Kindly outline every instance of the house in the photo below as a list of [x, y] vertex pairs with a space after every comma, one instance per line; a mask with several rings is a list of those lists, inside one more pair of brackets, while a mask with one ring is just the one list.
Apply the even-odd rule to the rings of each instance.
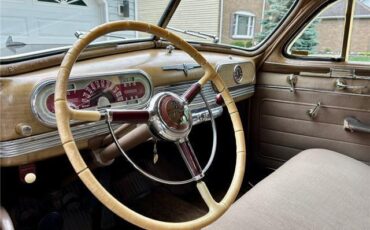
[[[193, 0], [187, 0], [180, 3], [176, 12], [170, 22], [168, 27], [183, 30], [196, 31], [218, 36], [221, 43], [232, 44], [238, 44], [238, 42], [253, 39], [256, 34], [261, 30], [260, 23], [264, 14], [264, 11], [266, 0], [242, 0], [234, 2], [223, 0], [209, 0], [205, 1]], [[151, 18], [159, 18], [155, 16], [160, 13], [163, 8], [163, 4], [167, 4], [167, 1], [163, 1], [153, 2], [154, 1], [145, 2], [142, 0], [138, 0], [137, 6], [141, 15], [138, 15], [138, 21], [142, 18], [149, 22], [155, 23]], [[182, 37], [191, 40], [200, 41], [204, 41], [204, 38], [202, 38], [181, 34]], [[183, 18], [191, 18], [193, 23], [184, 23]]]
[[360, 0], [361, 2], [369, 7], [370, 7], [370, 0]]
[[[330, 8], [319, 15], [320, 23], [317, 24], [316, 29], [318, 35], [317, 39], [319, 43], [317, 47], [316, 46], [316, 51], [320, 53], [325, 53], [329, 52], [337, 54], [341, 52], [342, 44], [342, 39], [337, 38], [343, 37], [344, 29], [345, 17], [346, 1], [341, 0]], [[355, 12], [354, 20], [353, 25], [351, 48], [350, 49], [352, 53], [370, 51], [370, 4], [368, 5], [365, 3], [370, 1], [356, 1]]]
[[[169, 27], [182, 30], [189, 30], [198, 31], [210, 34], [220, 36], [220, 14], [222, 7], [221, 0], [209, 0], [205, 1], [195, 0], [187, 0], [181, 2], [171, 20], [169, 24]], [[138, 20], [142, 20], [147, 22], [157, 24], [159, 16], [163, 13], [163, 10], [168, 3], [168, 1], [153, 1], [137, 0], [137, 11], [141, 13], [138, 14]], [[191, 40], [200, 41], [206, 41], [202, 38], [181, 34], [181, 37]], [[191, 18], [192, 23], [184, 22], [183, 18]]]
[[[243, 45], [242, 42], [248, 41], [252, 41], [258, 33], [262, 30], [261, 23], [263, 19], [264, 11], [266, 7], [266, 0], [242, 0], [235, 2], [227, 1], [223, 1], [222, 24], [221, 29], [222, 27], [221, 39], [222, 43], [237, 45]], [[252, 42], [251, 44], [246, 46], [252, 46]]]
[[[127, 19], [135, 19], [135, 0], [0, 0], [1, 16], [0, 20], [1, 24], [0, 44], [3, 52], [5, 52], [3, 48], [11, 46], [13, 44], [24, 44], [26, 49], [32, 49], [32, 46], [43, 46], [43, 48], [70, 44], [76, 40], [74, 36], [76, 31], [84, 32], [99, 24], [109, 21]], [[136, 37], [135, 32], [122, 32], [119, 36], [130, 37]], [[103, 38], [99, 40], [105, 40], [110, 38]], [[35, 47], [35, 50], [40, 49]]]

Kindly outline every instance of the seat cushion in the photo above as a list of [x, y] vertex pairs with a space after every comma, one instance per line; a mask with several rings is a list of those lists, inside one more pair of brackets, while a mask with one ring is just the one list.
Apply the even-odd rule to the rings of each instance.
[[321, 149], [310, 149], [302, 152], [287, 162], [273, 173], [259, 183], [238, 200], [219, 220], [209, 226], [208, 229], [326, 229], [370, 229], [370, 166], [341, 154], [332, 151]]

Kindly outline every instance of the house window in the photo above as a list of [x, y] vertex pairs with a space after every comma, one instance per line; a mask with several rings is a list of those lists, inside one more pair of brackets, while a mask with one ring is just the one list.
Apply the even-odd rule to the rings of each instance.
[[61, 4], [74, 5], [83, 6], [87, 6], [85, 2], [82, 0], [37, 0], [40, 2], [45, 2], [54, 3]]
[[130, 17], [130, 5], [129, 0], [123, 0], [119, 2], [118, 9], [118, 15], [123, 16], [121, 17], [126, 17], [126, 18]]
[[247, 12], [241, 12], [239, 11], [234, 13], [233, 20], [233, 29], [232, 38], [237, 39], [251, 39], [254, 37], [255, 19], [255, 15], [251, 13]]

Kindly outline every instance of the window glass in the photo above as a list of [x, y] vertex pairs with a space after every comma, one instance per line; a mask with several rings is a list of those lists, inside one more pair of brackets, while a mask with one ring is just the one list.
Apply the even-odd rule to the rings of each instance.
[[349, 58], [349, 61], [356, 62], [365, 62], [370, 63], [370, 0], [356, 0], [355, 11], [353, 22], [351, 42]]
[[[76, 37], [81, 35], [96, 26], [110, 21], [125, 20], [138, 20], [157, 24], [168, 4], [169, 0], [94, 0], [0, 0], [0, 56], [4, 57], [39, 51], [61, 47], [69, 46], [76, 41]], [[99, 42], [110, 41], [114, 42], [126, 39], [134, 39], [144, 37], [149, 38], [153, 35], [147, 34], [140, 34], [134, 31], [123, 31], [114, 33], [109, 36], [102, 37], [97, 40]]]
[[344, 33], [345, 17], [347, 5], [347, 0], [339, 0], [325, 8], [318, 16], [316, 16], [296, 38], [290, 45], [288, 49], [288, 54], [299, 56], [322, 57], [337, 58], [341, 57], [343, 43]]
[[252, 48], [261, 44], [281, 23], [290, 11], [296, 0], [229, 0], [225, 1], [215, 0], [182, 0], [179, 5], [168, 26], [168, 28], [187, 40], [203, 42], [211, 42], [248, 48]]

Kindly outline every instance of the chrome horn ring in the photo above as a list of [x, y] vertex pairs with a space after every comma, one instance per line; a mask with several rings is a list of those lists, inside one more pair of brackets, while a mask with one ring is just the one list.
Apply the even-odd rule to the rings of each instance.
[[[189, 179], [185, 180], [178, 181], [174, 180], [168, 180], [157, 177], [149, 173], [144, 170], [133, 161], [123, 149], [120, 145], [117, 138], [114, 133], [114, 131], [111, 125], [111, 120], [109, 114], [110, 113], [106, 113], [106, 122], [108, 126], [111, 135], [118, 149], [128, 162], [137, 170], [143, 175], [152, 180], [161, 183], [171, 185], [180, 185], [187, 184], [194, 181], [197, 181], [203, 178], [205, 174], [208, 170], [212, 163], [213, 162], [217, 147], [217, 133], [216, 124], [210, 106], [202, 92], [199, 92], [204, 102], [209, 113], [212, 126], [213, 137], [213, 141], [211, 153], [210, 157], [206, 165], [202, 170], [201, 175], [195, 176]], [[192, 120], [190, 127], [181, 133], [181, 137], [177, 136], [176, 140], [171, 142], [179, 141], [187, 137], [191, 130], [192, 124]], [[175, 95], [178, 97], [180, 97], [175, 94], [167, 92], [169, 93], [157, 94], [159, 96], [152, 98], [160, 101], [163, 94], [170, 95]], [[155, 107], [152, 107], [150, 111], [159, 110]], [[152, 115], [148, 122], [151, 123]], [[153, 135], [154, 138], [157, 138], [156, 135]], [[190, 113], [190, 120], [191, 118], [191, 111]], [[158, 119], [162, 119], [159, 116]], [[162, 130], [163, 126], [160, 127]], [[154, 101], [153, 105], [156, 103]], [[184, 133], [186, 136], [184, 137]], [[156, 121], [157, 123], [157, 118]]]

